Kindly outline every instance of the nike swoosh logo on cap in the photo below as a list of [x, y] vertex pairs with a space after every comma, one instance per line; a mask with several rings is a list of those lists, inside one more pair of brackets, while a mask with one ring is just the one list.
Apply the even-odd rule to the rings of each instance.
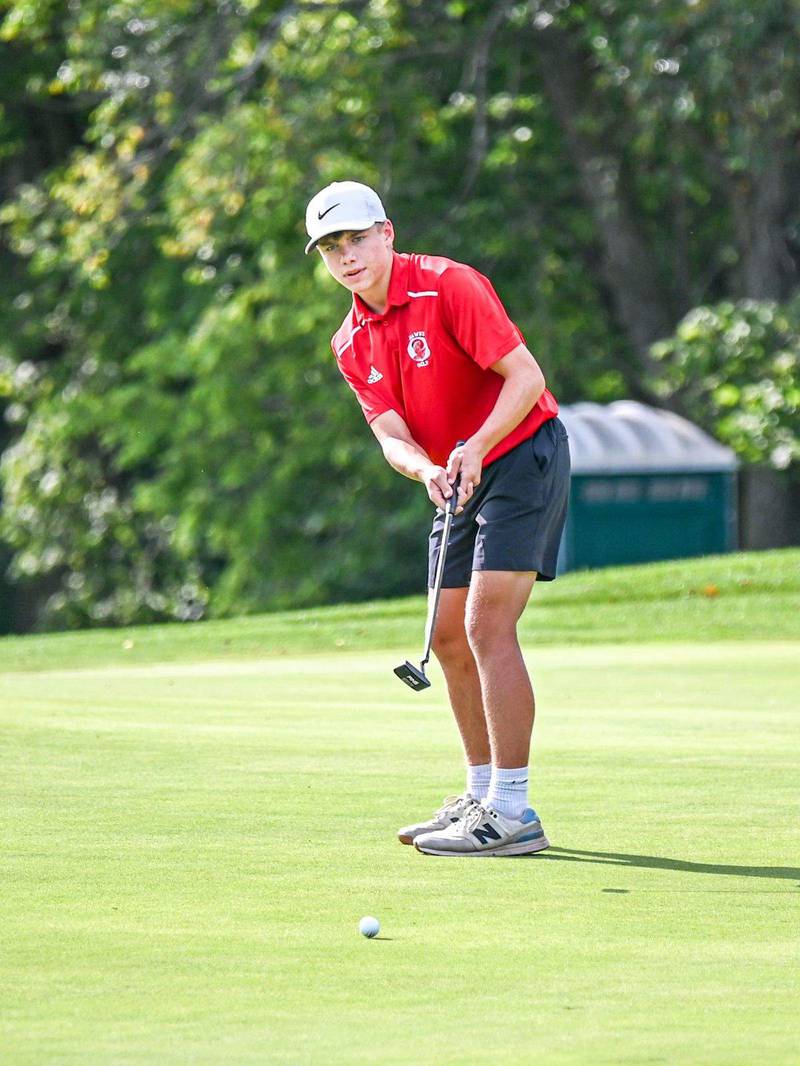
[[340, 203], [338, 203], [333, 205], [324, 211], [322, 212], [318, 212], [318, 220], [322, 220], [328, 213], [336, 207], [340, 206]]

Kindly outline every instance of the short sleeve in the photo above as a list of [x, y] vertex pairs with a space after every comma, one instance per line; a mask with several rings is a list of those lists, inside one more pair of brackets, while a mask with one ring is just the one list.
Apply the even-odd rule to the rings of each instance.
[[442, 301], [443, 319], [448, 330], [463, 350], [484, 370], [525, 341], [522, 334], [508, 316], [490, 281], [471, 267], [459, 265], [448, 269], [442, 274], [439, 285], [439, 297]]
[[364, 382], [362, 378], [353, 372], [351, 368], [347, 367], [342, 359], [337, 358], [336, 362], [340, 372], [358, 400], [364, 416], [368, 424], [387, 411], [395, 409], [393, 404], [378, 390]]

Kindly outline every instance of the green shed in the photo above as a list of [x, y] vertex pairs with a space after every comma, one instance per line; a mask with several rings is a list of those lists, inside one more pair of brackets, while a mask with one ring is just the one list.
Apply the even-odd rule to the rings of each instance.
[[559, 558], [559, 571], [687, 557], [735, 550], [737, 546], [737, 461], [734, 453], [687, 420], [675, 414], [631, 401], [619, 401], [610, 404], [580, 403], [562, 407], [559, 414], [569, 433], [572, 464], [572, 481], [569, 510]]

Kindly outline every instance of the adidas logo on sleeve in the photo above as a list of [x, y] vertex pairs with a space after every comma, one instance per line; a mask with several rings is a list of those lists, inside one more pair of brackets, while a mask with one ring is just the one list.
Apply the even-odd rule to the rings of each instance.
[[373, 366], [367, 379], [367, 384], [373, 384], [378, 382], [383, 379], [383, 375]]

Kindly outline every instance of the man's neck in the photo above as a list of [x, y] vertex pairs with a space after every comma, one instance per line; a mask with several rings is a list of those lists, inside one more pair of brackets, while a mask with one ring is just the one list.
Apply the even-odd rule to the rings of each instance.
[[385, 313], [387, 305], [386, 295], [385, 293], [383, 299], [378, 302], [373, 301], [372, 297], [367, 298], [363, 295], [360, 297], [366, 306], [377, 315], [381, 316]]

